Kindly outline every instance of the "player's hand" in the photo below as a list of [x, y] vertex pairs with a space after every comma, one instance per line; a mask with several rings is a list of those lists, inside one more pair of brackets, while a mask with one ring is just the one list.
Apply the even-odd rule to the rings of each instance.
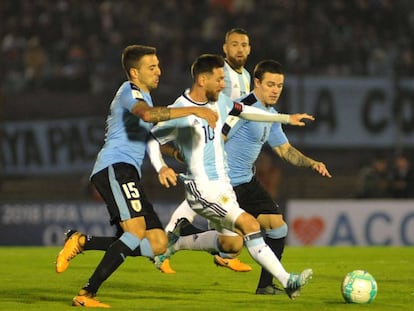
[[177, 175], [174, 170], [168, 167], [165, 166], [161, 168], [158, 174], [158, 178], [160, 183], [167, 188], [168, 188], [171, 186], [176, 186], [177, 182]]
[[217, 112], [205, 107], [196, 107], [194, 111], [194, 115], [195, 115], [206, 120], [211, 128], [215, 128], [217, 120], [218, 120], [218, 116]]
[[328, 170], [323, 162], [316, 162], [312, 165], [312, 169], [319, 173], [321, 175], [325, 177], [331, 178], [332, 176]]
[[310, 120], [312, 121], [316, 119], [312, 116], [305, 113], [301, 113], [303, 114], [291, 114], [289, 118], [289, 124], [292, 125], [299, 126], [303, 126], [307, 125], [302, 121], [305, 119]]

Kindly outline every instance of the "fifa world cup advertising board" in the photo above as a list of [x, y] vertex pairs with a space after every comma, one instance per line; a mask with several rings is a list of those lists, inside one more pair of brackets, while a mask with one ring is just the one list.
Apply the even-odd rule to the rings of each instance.
[[[371, 245], [398, 246], [414, 246], [414, 200], [293, 200], [287, 202], [286, 217], [289, 226], [288, 245], [297, 246], [367, 246]], [[0, 245], [63, 245], [63, 233], [69, 229], [76, 229], [88, 234], [110, 236], [114, 234], [115, 230], [109, 223], [107, 210], [103, 203], [91, 202], [68, 202], [40, 203], [0, 203]], [[154, 202], [154, 207], [158, 211], [161, 221], [165, 226], [176, 206], [175, 202]], [[202, 228], [206, 224], [198, 218], [197, 226]]]
[[[108, 213], [104, 203], [96, 202], [48, 202], [26, 203], [4, 203], [0, 202], [0, 245], [43, 245], [50, 246], [63, 244], [64, 233], [70, 229], [75, 229], [84, 233], [92, 235], [105, 236], [113, 236], [115, 233], [115, 228], [110, 225]], [[161, 203], [153, 204], [159, 214], [161, 222], [165, 225], [176, 206], [175, 202], [167, 203]]]
[[357, 246], [414, 246], [414, 200], [290, 200], [287, 206], [287, 216], [289, 228], [288, 244], [295, 246]]

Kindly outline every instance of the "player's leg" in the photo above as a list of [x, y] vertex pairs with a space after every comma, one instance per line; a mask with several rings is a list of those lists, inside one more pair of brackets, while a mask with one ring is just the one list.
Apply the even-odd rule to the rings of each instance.
[[[207, 219], [209, 223], [209, 227], [216, 230], [220, 232], [219, 239], [223, 240], [218, 242], [219, 250], [212, 250], [211, 253], [214, 257], [214, 263], [218, 266], [225, 267], [237, 272], [248, 272], [253, 269], [247, 264], [240, 261], [237, 257], [240, 253], [242, 248], [236, 247], [237, 251], [236, 252], [228, 251], [224, 251], [220, 245], [228, 244], [230, 240], [233, 245], [233, 241], [237, 241], [234, 245], [238, 244], [242, 247], [242, 241], [237, 238], [233, 232], [224, 228], [217, 227], [217, 225], [212, 225], [207, 214], [201, 217], [203, 217]], [[207, 187], [206, 192], [213, 196], [218, 193], [222, 193], [220, 189], [214, 189], [213, 185], [211, 189]], [[203, 206], [201, 205], [199, 206], [192, 204], [193, 206], [189, 208], [195, 207], [194, 212], [202, 211]], [[211, 203], [212, 206], [220, 204], [220, 198], [216, 204], [213, 199]], [[193, 227], [193, 231], [198, 229], [199, 228]], [[223, 249], [230, 249], [232, 248], [226, 247]], [[190, 228], [187, 232], [191, 232]], [[228, 184], [225, 185], [228, 187]]]
[[[178, 221], [183, 218], [189, 221], [185, 224], [182, 224], [181, 229], [180, 235], [182, 236], [198, 234], [204, 231], [196, 227], [191, 225], [192, 224], [197, 213], [192, 210], [190, 206], [185, 199], [175, 210], [171, 216], [170, 219], [165, 228], [165, 231], [170, 235]], [[218, 266], [225, 267], [237, 272], [247, 272], [252, 270], [250, 266], [242, 262], [237, 258], [233, 256], [235, 254], [227, 254], [224, 252], [219, 252], [213, 251], [212, 254], [214, 257], [214, 263]], [[169, 256], [164, 256], [155, 260], [156, 267], [160, 269], [163, 273], [176, 273], [171, 267], [169, 260]]]
[[235, 258], [239, 253], [243, 246], [243, 239], [237, 234], [228, 230], [224, 229], [220, 232], [214, 229], [210, 229], [199, 233], [186, 236], [180, 236], [172, 246], [169, 253], [173, 254], [181, 250], [186, 250], [205, 251], [211, 254], [219, 254], [226, 258]]
[[[217, 231], [213, 230], [209, 230], [186, 236], [181, 236], [182, 227], [189, 222], [184, 218], [181, 218], [175, 225], [172, 231], [176, 236], [170, 244], [165, 254], [160, 258], [163, 260], [170, 257], [179, 250], [193, 250], [206, 251], [210, 253], [216, 253], [218, 254], [224, 252], [229, 256], [234, 256], [239, 253], [243, 246], [243, 241], [237, 234], [230, 232], [229, 233], [236, 242], [230, 243], [226, 245], [226, 249], [220, 248], [221, 244], [219, 241], [219, 235]], [[217, 215], [216, 216], [218, 203], [216, 202], [221, 199], [216, 195], [219, 191], [214, 190], [214, 183], [209, 183], [203, 187], [203, 191], [207, 191], [211, 197], [212, 195], [214, 201], [209, 202], [209, 196], [202, 200], [196, 199], [191, 200], [191, 208], [203, 217], [207, 219], [215, 218], [219, 219], [223, 216]], [[235, 246], [235, 248], [230, 248]]]
[[[102, 259], [84, 287], [83, 287], [73, 299], [72, 305], [77, 306], [88, 306], [92, 307], [96, 306], [95, 296], [101, 285], [124, 261], [127, 256], [131, 255], [132, 251], [139, 247], [145, 233], [145, 221], [143, 216], [130, 219], [123, 222], [123, 226], [124, 230], [132, 230], [132, 232], [126, 231], [121, 235], [121, 237], [111, 244], [105, 253]], [[98, 302], [98, 306], [103, 303]]]
[[172, 232], [178, 220], [182, 218], [186, 218], [191, 224], [193, 222], [196, 215], [197, 215], [191, 208], [186, 200], [184, 200], [174, 211], [171, 216], [169, 220], [169, 221], [165, 227], [165, 231], [168, 232]]
[[[218, 234], [216, 230], [201, 230], [191, 225], [185, 218], [180, 218], [171, 232], [168, 232], [169, 240], [169, 247], [166, 253], [161, 256], [156, 256], [154, 263], [163, 273], [176, 273], [171, 267], [169, 260], [174, 253], [181, 250], [193, 250], [206, 251], [213, 255], [214, 263], [218, 266], [225, 267], [237, 272], [248, 272], [253, 269], [247, 264], [242, 262], [237, 258], [243, 246], [243, 240], [239, 235], [227, 230], [225, 234]], [[237, 252], [232, 252], [232, 249], [237, 249]]]
[[[253, 216], [247, 213], [240, 208], [237, 202], [235, 193], [231, 185], [225, 182], [216, 181], [218, 182], [203, 183], [189, 182], [186, 183], [186, 191], [187, 199], [194, 211], [203, 217], [209, 220], [211, 225], [220, 232], [225, 229], [234, 231], [241, 236], [245, 237], [245, 244], [251, 256], [265, 268], [272, 268], [274, 273], [286, 286], [289, 275], [283, 268], [280, 263], [270, 249], [265, 243], [260, 231], [260, 225]], [[242, 244], [238, 244], [239, 250], [235, 244], [222, 244], [217, 246], [225, 252], [239, 252], [242, 248]], [[261, 258], [260, 251], [271, 254], [270, 259]], [[222, 237], [220, 241], [222, 243], [226, 240]], [[273, 265], [279, 265], [275, 269]]]
[[[232, 188], [228, 183], [218, 181], [207, 183], [199, 184], [195, 182], [186, 182], [186, 191], [187, 199], [194, 210], [203, 217], [207, 218], [211, 224], [215, 225], [218, 232], [222, 228], [233, 230], [244, 237], [245, 244], [251, 256], [262, 266], [267, 269], [286, 287], [290, 274], [286, 272], [275, 255], [265, 243], [260, 230], [260, 225], [254, 217], [241, 209], [237, 203], [236, 196]], [[229, 252], [241, 251], [236, 249], [223, 249], [224, 245], [220, 245], [223, 250]]]
[[[248, 250], [253, 259], [270, 272], [281, 283], [289, 297], [294, 300], [299, 294], [299, 290], [308, 282], [312, 275], [312, 270], [308, 269], [299, 274], [291, 273], [287, 272], [271, 249], [265, 242], [261, 234], [260, 225], [254, 217], [240, 208], [237, 202], [235, 192], [229, 183], [220, 181], [198, 183], [194, 181], [185, 181], [186, 195], [187, 199], [194, 211], [206, 218], [213, 224], [233, 231], [243, 236], [244, 244]], [[232, 251], [238, 251], [233, 248]]]
[[[216, 196], [220, 198], [225, 197], [226, 200], [219, 199], [215, 204], [214, 210], [218, 211], [225, 210], [224, 217], [221, 217], [221, 225], [226, 228], [233, 230], [243, 236], [245, 246], [252, 258], [279, 280], [289, 297], [294, 300], [299, 294], [299, 289], [308, 282], [312, 275], [312, 269], [305, 269], [301, 274], [288, 273], [284, 268], [274, 253], [265, 242], [261, 234], [261, 230], [259, 222], [250, 214], [241, 209], [237, 202], [235, 192], [231, 189], [227, 189], [224, 183], [217, 190]], [[200, 192], [200, 189], [194, 188], [193, 195]], [[217, 216], [224, 215], [218, 212]], [[210, 220], [214, 220], [213, 216]]]
[[[209, 230], [201, 232], [194, 234], [184, 236], [180, 236], [180, 228], [184, 222], [185, 218], [179, 220], [171, 233], [170, 237], [174, 235], [174, 238], [170, 238], [168, 244], [167, 250], [164, 254], [155, 257], [155, 264], [162, 272], [167, 273], [174, 273], [176, 272], [165, 272], [161, 266], [178, 251], [183, 250], [205, 251], [209, 253], [218, 253], [222, 251], [219, 247], [218, 239], [219, 233], [215, 230]], [[242, 245], [242, 239], [241, 242]]]
[[[113, 242], [114, 242], [122, 235], [123, 231], [118, 224], [116, 224], [118, 228], [115, 236], [99, 236], [87, 235], [79, 231], [70, 229], [65, 234], [65, 242], [63, 247], [57, 256], [55, 264], [57, 274], [58, 273], [63, 273], [69, 266], [70, 261], [79, 254], [89, 250], [99, 250], [106, 251]], [[159, 245], [164, 238], [164, 245], [165, 243], [165, 234], [159, 230], [163, 230], [160, 222], [160, 229], [155, 230], [155, 233], [149, 233], [149, 237], [146, 238], [153, 237], [150, 241], [142, 240], [144, 243], [138, 248], [132, 252], [131, 256], [135, 257], [138, 256], [143, 256], [150, 257], [147, 251], [141, 252], [141, 248], [146, 247], [143, 245], [148, 245], [148, 247], [152, 248], [154, 254], [163, 254], [159, 250]]]
[[68, 269], [70, 261], [79, 254], [85, 251], [92, 250], [101, 250], [106, 251], [113, 242], [119, 238], [116, 236], [97, 236], [87, 235], [79, 231], [70, 229], [65, 234], [65, 242], [63, 247], [58, 254], [56, 259], [55, 266], [57, 273], [62, 273]]
[[[147, 246], [150, 244], [146, 238], [146, 225], [145, 216], [150, 215], [156, 215], [150, 202], [148, 202], [140, 184], [140, 179], [137, 171], [133, 166], [121, 163], [112, 166], [99, 172], [92, 177], [92, 181], [101, 194], [107, 205], [108, 210], [111, 216], [111, 221], [119, 223], [123, 231], [122, 235], [110, 245], [101, 261], [88, 281], [73, 300], [73, 305], [94, 306], [96, 301], [94, 298], [98, 290], [104, 281], [122, 264], [126, 257], [131, 255], [133, 251], [142, 246], [141, 252], [152, 252], [152, 248]], [[167, 237], [164, 237], [164, 246], [159, 246], [161, 251], [165, 250]], [[159, 232], [165, 235], [164, 231], [160, 228]], [[124, 188], [123, 185], [129, 185]]]
[[224, 229], [222, 229], [220, 234], [218, 238], [218, 243], [222, 251], [216, 253], [212, 253], [214, 256], [214, 263], [218, 266], [225, 267], [237, 272], [248, 272], [252, 270], [251, 266], [239, 260], [238, 256], [239, 256], [243, 246], [243, 239], [237, 234], [231, 231]]
[[[180, 220], [185, 219], [187, 223], [183, 224], [180, 224], [180, 232], [178, 232], [178, 235], [189, 235], [202, 232], [204, 231], [192, 225], [196, 214], [190, 207], [187, 201], [185, 199], [175, 210], [171, 216], [165, 228], [169, 239], [169, 245], [176, 242], [171, 240], [177, 239], [174, 236], [173, 231], [177, 230], [176, 225]], [[154, 263], [157, 268], [162, 272], [168, 274], [177, 273], [170, 265], [169, 257], [165, 253], [163, 257], [156, 256], [154, 259]]]
[[[279, 260], [281, 261], [288, 229], [287, 224], [285, 223], [281, 214], [262, 214], [257, 217], [257, 219], [261, 225], [264, 230], [265, 234], [265, 242], [271, 249]], [[266, 269], [262, 269], [258, 284], [256, 291], [256, 294], [269, 294], [271, 295], [278, 294], [281, 292], [273, 283], [273, 276]]]
[[[265, 241], [280, 261], [284, 248], [284, 242], [287, 231], [287, 226], [283, 220], [280, 207], [275, 203], [271, 197], [254, 176], [251, 181], [234, 187], [238, 202], [241, 208], [256, 218], [265, 234]], [[263, 268], [256, 291], [257, 294], [277, 294], [283, 292], [273, 284], [273, 275]]]
[[235, 229], [242, 234], [244, 239], [245, 245], [253, 259], [274, 276], [283, 286], [288, 296], [292, 299], [294, 299], [299, 296], [300, 290], [312, 277], [312, 269], [306, 269], [299, 274], [293, 273], [288, 273], [284, 268], [274, 253], [265, 242], [260, 231], [260, 225], [253, 216], [245, 212], [238, 216], [235, 222]]

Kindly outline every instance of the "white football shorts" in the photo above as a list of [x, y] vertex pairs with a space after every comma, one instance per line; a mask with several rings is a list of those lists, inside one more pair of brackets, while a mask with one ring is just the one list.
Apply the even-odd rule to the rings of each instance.
[[184, 181], [186, 192], [186, 198], [190, 206], [195, 212], [209, 221], [209, 227], [216, 230], [221, 234], [233, 236], [238, 235], [234, 231], [234, 226], [236, 219], [245, 211], [240, 208], [234, 191], [230, 183], [225, 181], [196, 181], [188, 179]]

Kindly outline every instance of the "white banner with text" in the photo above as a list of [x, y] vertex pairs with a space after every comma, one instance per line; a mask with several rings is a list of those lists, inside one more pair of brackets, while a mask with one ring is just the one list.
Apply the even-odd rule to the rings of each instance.
[[295, 77], [286, 79], [280, 103], [276, 106], [279, 111], [292, 113], [305, 112], [314, 115], [316, 120], [304, 128], [289, 127], [287, 131], [290, 141], [304, 146], [323, 147], [333, 147], [337, 146], [354, 147], [360, 146], [367, 147], [393, 147], [397, 145], [414, 147], [414, 79], [401, 80], [397, 86], [395, 81], [385, 78], [334, 78], [306, 76], [302, 78]]
[[367, 246], [374, 245], [410, 246], [414, 246], [414, 200], [289, 200], [287, 207], [287, 216], [289, 228], [288, 245], [331, 246]]

